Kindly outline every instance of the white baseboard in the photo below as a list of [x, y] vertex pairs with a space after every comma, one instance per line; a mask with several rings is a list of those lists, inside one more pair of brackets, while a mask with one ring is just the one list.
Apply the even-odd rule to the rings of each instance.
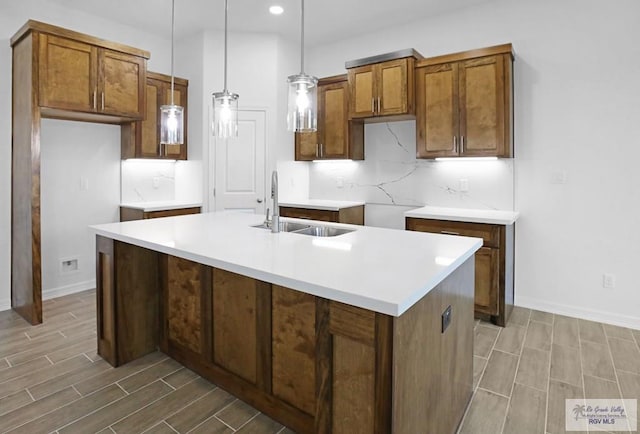
[[599, 322], [633, 329], [640, 330], [640, 317], [622, 315], [609, 312], [587, 309], [573, 306], [550, 302], [526, 296], [516, 296], [516, 305], [523, 307], [561, 315]]
[[96, 279], [91, 280], [77, 283], [76, 284], [43, 290], [42, 297], [43, 300], [46, 300], [80, 292], [87, 290], [96, 288]]
[[9, 298], [5, 299], [0, 299], [0, 311], [3, 311], [11, 309], [11, 299]]

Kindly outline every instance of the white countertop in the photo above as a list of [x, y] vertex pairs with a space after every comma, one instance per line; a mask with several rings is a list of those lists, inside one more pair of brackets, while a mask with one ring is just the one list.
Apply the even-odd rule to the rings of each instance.
[[203, 203], [187, 202], [183, 202], [172, 200], [167, 201], [157, 201], [143, 202], [121, 203], [120, 206], [135, 209], [141, 210], [145, 212], [161, 211], [188, 208], [201, 207]]
[[[207, 213], [157, 219], [143, 220], [92, 226], [96, 234], [237, 273], [311, 294], [394, 316], [400, 315], [425, 295], [480, 248], [482, 239], [351, 225], [321, 223], [322, 225], [351, 228], [356, 231], [335, 237], [321, 238], [286, 232], [275, 233], [250, 226], [263, 223], [263, 215], [237, 213]], [[281, 218], [281, 221], [296, 221], [308, 224], [309, 220]]]
[[341, 209], [365, 205], [365, 201], [338, 201], [334, 200], [312, 199], [301, 199], [303, 200], [287, 201], [280, 201], [279, 206], [284, 207], [292, 207], [312, 209], [322, 210], [337, 211]]
[[513, 224], [519, 216], [519, 212], [515, 211], [491, 210], [452, 208], [427, 206], [409, 211], [404, 213], [405, 217], [456, 221], [508, 225]]

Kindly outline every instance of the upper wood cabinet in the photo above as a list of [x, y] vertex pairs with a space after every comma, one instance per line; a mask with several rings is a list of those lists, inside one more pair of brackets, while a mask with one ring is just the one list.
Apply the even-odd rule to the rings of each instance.
[[160, 146], [160, 106], [171, 103], [171, 76], [148, 71], [146, 81], [146, 103], [144, 120], [122, 126], [122, 158], [146, 158], [187, 160], [187, 136], [188, 114], [187, 104], [188, 92], [188, 80], [180, 78], [174, 78], [174, 104], [184, 107], [184, 144]]
[[417, 108], [416, 113], [417, 158], [425, 158], [467, 156], [495, 156], [508, 158], [512, 156], [513, 141], [512, 136], [513, 114], [512, 66], [513, 58], [511, 43], [499, 46], [417, 61], [416, 76]]
[[345, 74], [319, 80], [318, 89], [318, 127], [317, 132], [309, 133], [295, 133], [295, 157], [297, 161], [304, 161], [322, 159], [351, 159], [360, 160], [364, 159], [364, 125], [362, 121], [348, 121], [348, 115], [349, 95], [347, 78]]
[[348, 69], [348, 77], [350, 93], [349, 119], [385, 117], [393, 116], [399, 119], [413, 119], [415, 114], [414, 95], [414, 68], [415, 58], [408, 57], [379, 63], [364, 65]]
[[71, 38], [41, 32], [38, 37], [39, 55], [38, 74], [39, 102], [44, 114], [53, 117], [76, 118], [71, 114], [65, 116], [59, 111], [80, 112], [134, 119], [142, 119], [144, 115], [144, 85], [146, 70], [146, 58], [114, 50]]

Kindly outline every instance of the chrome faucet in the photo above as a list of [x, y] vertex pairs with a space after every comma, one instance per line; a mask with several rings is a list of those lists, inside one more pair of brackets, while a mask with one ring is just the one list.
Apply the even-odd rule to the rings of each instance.
[[274, 233], [278, 233], [280, 230], [279, 221], [279, 217], [278, 190], [278, 179], [277, 172], [275, 169], [272, 173], [271, 182], [271, 197], [273, 200], [273, 211], [271, 223], [271, 231]]

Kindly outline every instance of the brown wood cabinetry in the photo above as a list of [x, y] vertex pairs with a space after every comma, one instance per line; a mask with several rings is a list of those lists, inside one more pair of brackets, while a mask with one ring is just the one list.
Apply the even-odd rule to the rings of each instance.
[[407, 217], [406, 222], [406, 229], [417, 231], [483, 238], [483, 247], [475, 253], [475, 312], [478, 317], [490, 320], [497, 325], [504, 326], [512, 310], [514, 297], [514, 225], [504, 225], [437, 220]]
[[[473, 260], [469, 259], [402, 315], [395, 317], [329, 300], [227, 271], [97, 236], [98, 354], [115, 366], [122, 365], [160, 347], [162, 351], [210, 381], [299, 433], [455, 433], [472, 393], [473, 371]], [[441, 314], [451, 308], [450, 324], [443, 331]]]
[[513, 140], [512, 67], [513, 57], [511, 43], [499, 46], [421, 60], [416, 63], [417, 122], [417, 158], [489, 156], [512, 157]]
[[286, 217], [316, 220], [330, 222], [364, 225], [364, 205], [346, 208], [342, 208], [338, 210], [323, 210], [299, 207], [291, 207], [279, 206], [279, 212], [281, 217]]
[[187, 160], [188, 90], [188, 80], [174, 77], [174, 104], [184, 107], [184, 145], [160, 145], [160, 106], [171, 103], [171, 76], [148, 71], [146, 81], [146, 103], [144, 120], [128, 124], [122, 125], [122, 158], [143, 158], [166, 159]]
[[349, 97], [348, 83], [346, 74], [320, 79], [318, 85], [318, 129], [314, 133], [295, 133], [295, 160], [300, 161], [305, 161], [321, 159], [349, 159], [360, 160], [364, 159], [364, 124], [360, 121], [348, 121]]
[[32, 324], [42, 323], [41, 235], [40, 218], [40, 158], [41, 118], [52, 118], [116, 124], [126, 123], [143, 117], [146, 65], [149, 52], [36, 21], [30, 20], [11, 38], [12, 54], [12, 167], [11, 307]]
[[82, 116], [63, 113], [68, 111], [100, 114], [140, 120], [144, 115], [144, 82], [146, 71], [146, 58], [113, 50], [70, 38], [44, 33], [39, 33], [39, 103], [45, 115], [49, 113], [51, 117], [72, 118], [82, 118]]
[[390, 117], [398, 119], [413, 119], [415, 115], [414, 94], [414, 68], [415, 58], [407, 57], [388, 61], [355, 67], [348, 70], [348, 77], [350, 93], [349, 114], [349, 119], [368, 119], [382, 117], [379, 121], [387, 121]]
[[201, 212], [201, 207], [194, 207], [153, 211], [146, 211], [136, 208], [121, 206], [120, 209], [120, 221], [122, 222], [126, 221], [148, 219], [193, 214], [197, 214]]

